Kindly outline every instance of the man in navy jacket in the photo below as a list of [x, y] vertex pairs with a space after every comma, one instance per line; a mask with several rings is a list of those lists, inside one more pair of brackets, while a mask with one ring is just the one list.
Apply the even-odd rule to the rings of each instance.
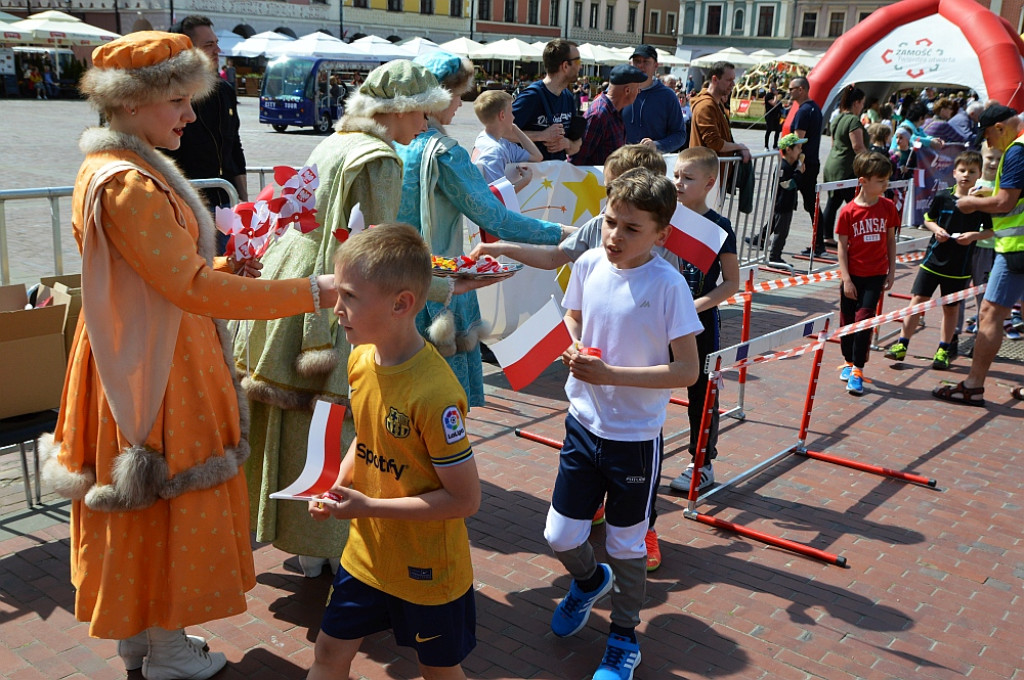
[[684, 147], [687, 141], [687, 131], [683, 119], [681, 107], [676, 93], [664, 85], [656, 75], [658, 68], [658, 56], [655, 48], [650, 45], [638, 45], [630, 59], [630, 64], [647, 74], [647, 80], [640, 85], [640, 91], [634, 103], [624, 109], [623, 116], [626, 127], [626, 143], [643, 143], [653, 146], [662, 153], [672, 153]]

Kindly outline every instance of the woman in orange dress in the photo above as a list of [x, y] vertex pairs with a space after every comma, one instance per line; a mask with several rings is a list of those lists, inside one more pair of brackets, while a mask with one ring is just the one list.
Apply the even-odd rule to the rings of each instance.
[[[185, 35], [139, 31], [97, 48], [80, 88], [109, 121], [109, 127], [86, 130], [80, 144], [86, 156], [76, 181], [71, 222], [83, 257], [83, 308], [71, 352], [57, 428], [48, 447], [47, 478], [71, 499], [71, 575], [76, 591], [76, 618], [90, 622], [91, 636], [119, 640], [118, 650], [129, 670], [141, 667], [145, 679], [209, 678], [226, 664], [224, 654], [205, 652], [203, 639], [185, 636], [183, 628], [245, 611], [245, 593], [256, 584], [249, 537], [246, 481], [239, 468], [248, 455], [246, 402], [235, 379], [224, 319], [262, 319], [307, 313], [333, 302], [330, 277], [266, 281], [235, 275], [224, 260], [214, 263], [214, 226], [200, 198], [173, 164], [157, 148], [176, 149], [184, 126], [195, 119], [191, 102], [211, 89], [217, 75]], [[247, 265], [242, 273], [254, 273], [258, 265]]]

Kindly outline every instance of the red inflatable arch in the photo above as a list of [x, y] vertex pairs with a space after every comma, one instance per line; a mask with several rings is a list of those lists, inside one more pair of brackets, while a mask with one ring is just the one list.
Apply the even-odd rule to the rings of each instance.
[[[1020, 111], [1024, 109], [1024, 42], [1008, 22], [973, 0], [903, 0], [876, 10], [833, 43], [820, 62], [809, 74], [810, 96], [827, 113], [843, 88], [850, 83], [864, 84], [875, 83], [904, 87], [920, 87], [940, 85], [957, 85], [976, 90], [982, 100], [995, 99]], [[786, 122], [787, 131], [795, 110], [795, 106]]]

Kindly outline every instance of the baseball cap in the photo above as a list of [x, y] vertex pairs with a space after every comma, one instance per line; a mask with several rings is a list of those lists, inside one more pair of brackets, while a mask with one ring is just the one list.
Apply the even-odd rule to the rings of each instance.
[[780, 150], [784, 150], [793, 146], [805, 143], [807, 140], [794, 133], [789, 133], [781, 138], [778, 143], [778, 147]]
[[656, 61], [658, 60], [658, 55], [656, 50], [653, 46], [646, 44], [641, 44], [635, 49], [630, 57], [630, 59], [636, 56], [640, 56], [646, 58], [650, 58]]
[[981, 115], [979, 121], [979, 126], [982, 131], [997, 123], [1003, 122], [1017, 115], [1017, 111], [1009, 107], [999, 104], [995, 104], [985, 109]]
[[633, 83], [641, 83], [647, 81], [647, 75], [639, 69], [630, 65], [616, 65], [611, 71], [609, 77], [609, 82], [614, 85], [623, 85]]

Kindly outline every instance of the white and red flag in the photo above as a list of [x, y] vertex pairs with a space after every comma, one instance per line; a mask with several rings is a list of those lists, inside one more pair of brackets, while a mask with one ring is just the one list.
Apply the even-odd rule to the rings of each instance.
[[679, 257], [706, 273], [710, 268], [725, 242], [727, 237], [726, 231], [710, 220], [678, 203], [671, 221], [669, 235], [664, 247]]
[[508, 337], [490, 346], [512, 388], [518, 391], [529, 385], [568, 348], [573, 342], [558, 305], [552, 297], [548, 303], [524, 322]]
[[314, 500], [332, 488], [338, 478], [342, 456], [342, 428], [346, 410], [343, 405], [321, 401], [317, 401], [311, 423], [308, 438], [306, 459], [303, 470], [295, 481], [284, 489], [270, 494], [270, 499]]

